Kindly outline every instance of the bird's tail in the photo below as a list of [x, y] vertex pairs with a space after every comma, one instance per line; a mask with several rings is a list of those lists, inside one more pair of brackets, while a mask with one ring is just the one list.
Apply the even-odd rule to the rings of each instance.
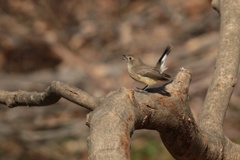
[[161, 75], [167, 68], [165, 64], [165, 61], [172, 48], [172, 45], [168, 45], [160, 58], [157, 63], [155, 67], [160, 73]]

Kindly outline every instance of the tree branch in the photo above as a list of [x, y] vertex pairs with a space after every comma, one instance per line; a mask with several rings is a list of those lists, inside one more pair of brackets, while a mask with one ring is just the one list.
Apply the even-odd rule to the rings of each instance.
[[[123, 88], [118, 91], [114, 92], [107, 96], [105, 98], [99, 107], [91, 113], [89, 115], [87, 119], [87, 123], [90, 128], [90, 135], [88, 139], [89, 149], [89, 159], [92, 160], [109, 159], [113, 160], [117, 159], [128, 160], [130, 159], [130, 148], [129, 141], [131, 135], [135, 129], [153, 129], [159, 131], [165, 144], [174, 157], [178, 158], [182, 158], [182, 154], [188, 150], [188, 153], [192, 153], [191, 157], [196, 157], [197, 155], [194, 149], [199, 146], [195, 143], [202, 143], [201, 134], [198, 130], [190, 109], [187, 103], [188, 99], [188, 88], [191, 77], [190, 73], [182, 68], [173, 81], [173, 82], [159, 88], [155, 88], [146, 93], [140, 93], [133, 90], [125, 89]], [[190, 141], [188, 137], [192, 137]], [[185, 145], [183, 144], [189, 142]], [[172, 143], [177, 143], [173, 145]]]
[[91, 96], [85, 92], [75, 87], [74, 87], [62, 82], [55, 81], [51, 83], [51, 85], [45, 90], [46, 91], [41, 93], [35, 92], [18, 91], [12, 92], [4, 91], [0, 91], [0, 103], [3, 104], [7, 105], [8, 107], [25, 106], [43, 106], [50, 105], [55, 103], [62, 97], [89, 110], [93, 110], [98, 107], [98, 106], [100, 102], [100, 98], [98, 98]]
[[118, 159], [125, 160], [130, 160], [130, 136], [134, 129], [136, 117], [135, 113], [137, 113], [136, 107], [131, 107], [132, 103], [129, 97], [130, 97], [133, 91], [123, 88], [118, 91], [114, 92], [105, 97], [98, 110], [98, 108], [88, 115], [87, 123], [90, 128], [90, 135], [88, 139], [89, 153], [89, 159], [92, 160], [120, 160]]
[[239, 159], [239, 146], [231, 142], [224, 136], [216, 136], [215, 132], [210, 133], [198, 128], [188, 104], [188, 88], [190, 83], [191, 75], [187, 70], [181, 69], [173, 81], [160, 88], [149, 89], [149, 92], [143, 93], [137, 92], [133, 90], [122, 88], [118, 91], [112, 92], [101, 98], [95, 98], [78, 89], [61, 82], [53, 82], [44, 93], [37, 93], [18, 91], [20, 92], [12, 92], [0, 91], [0, 102], [9, 106], [24, 105], [47, 105], [58, 101], [61, 96], [88, 109], [93, 110], [87, 117], [87, 124], [90, 128], [90, 135], [88, 139], [89, 149], [89, 160], [109, 159], [113, 160], [117, 159], [130, 160], [130, 138], [135, 129], [149, 129], [158, 130], [163, 142], [171, 154], [177, 159], [222, 159], [225, 157], [233, 157], [233, 159]]
[[216, 0], [212, 2], [212, 3], [215, 8], [220, 12], [221, 16], [220, 37], [219, 48], [216, 65], [216, 69], [215, 69], [211, 84], [208, 90], [202, 111], [199, 117], [199, 124], [202, 130], [211, 132], [213, 131], [220, 136], [223, 136], [222, 128], [225, 115], [233, 89], [237, 79], [237, 75], [239, 64], [240, 42], [240, 20], [239, 22], [240, 12], [239, 8], [240, 6], [240, 1], [230, 0]]

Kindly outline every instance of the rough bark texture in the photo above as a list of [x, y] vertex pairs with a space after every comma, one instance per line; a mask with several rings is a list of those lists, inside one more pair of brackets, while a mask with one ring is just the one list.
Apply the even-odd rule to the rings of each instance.
[[9, 107], [22, 106], [40, 106], [49, 105], [55, 103], [62, 97], [67, 99], [75, 103], [92, 111], [87, 118], [87, 124], [90, 128], [90, 134], [88, 139], [90, 160], [130, 160], [130, 138], [134, 131], [138, 129], [145, 129], [158, 130], [163, 142], [169, 151], [175, 159], [187, 160], [191, 159], [202, 160], [220, 160], [224, 159], [231, 160], [236, 160], [240, 159], [240, 147], [229, 140], [223, 133], [222, 129], [223, 121], [234, 86], [236, 79], [239, 63], [240, 41], [240, 23], [239, 19], [240, 15], [240, 1], [230, 0], [214, 0], [213, 7], [221, 14], [221, 24], [219, 49], [216, 66], [211, 85], [209, 88], [203, 108], [200, 114], [198, 124], [194, 119], [188, 104], [188, 90], [191, 78], [191, 74], [186, 69], [181, 69], [172, 82], [160, 88], [148, 89], [148, 92], [140, 92], [123, 88], [117, 91], [112, 92], [105, 96], [100, 98], [93, 97], [81, 90], [61, 82], [54, 82], [42, 93], [20, 91], [14, 92], [0, 91], [0, 103], [8, 105]]
[[[57, 102], [61, 97], [62, 97], [85, 108], [91, 110], [95, 110], [93, 109], [97, 108], [99, 99], [91, 96], [85, 92], [67, 84], [62, 82], [53, 81], [51, 85], [45, 90], [46, 91], [41, 93], [35, 92], [18, 91], [12, 92], [4, 91], [0, 91], [0, 103], [5, 104], [9, 107], [12, 108], [18, 106], [30, 106], [28, 107], [35, 106], [43, 106], [50, 105]], [[78, 98], [81, 97], [81, 99]]]
[[217, 58], [216, 67], [211, 84], [208, 91], [203, 108], [202, 112], [200, 115], [200, 120], [199, 125], [205, 130], [209, 130], [208, 124], [214, 124], [211, 129], [215, 130], [221, 134], [222, 134], [222, 126], [225, 113], [235, 84], [237, 79], [237, 74], [239, 65], [240, 41], [240, 23], [239, 19], [240, 15], [240, 9], [239, 11], [240, 2], [232, 0], [220, 0], [212, 2], [214, 7], [220, 12], [221, 17], [220, 36], [218, 56]]

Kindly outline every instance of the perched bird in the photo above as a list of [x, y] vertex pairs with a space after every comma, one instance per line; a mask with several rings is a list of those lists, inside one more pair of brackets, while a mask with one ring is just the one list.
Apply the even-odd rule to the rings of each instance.
[[141, 59], [134, 56], [124, 55], [122, 55], [124, 60], [126, 60], [128, 69], [128, 74], [129, 72], [130, 77], [139, 82], [142, 83], [146, 84], [146, 86], [141, 90], [146, 90], [149, 86], [153, 85], [159, 81], [168, 81], [170, 77], [168, 74], [163, 73], [167, 68], [165, 65], [165, 61], [172, 48], [172, 46], [168, 45], [162, 55], [158, 61], [155, 67], [150, 66], [143, 63]]

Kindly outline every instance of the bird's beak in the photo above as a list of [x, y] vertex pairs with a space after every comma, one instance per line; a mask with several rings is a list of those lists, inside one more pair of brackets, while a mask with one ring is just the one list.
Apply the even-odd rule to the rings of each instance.
[[124, 60], [127, 60], [127, 55], [122, 55], [122, 59]]

